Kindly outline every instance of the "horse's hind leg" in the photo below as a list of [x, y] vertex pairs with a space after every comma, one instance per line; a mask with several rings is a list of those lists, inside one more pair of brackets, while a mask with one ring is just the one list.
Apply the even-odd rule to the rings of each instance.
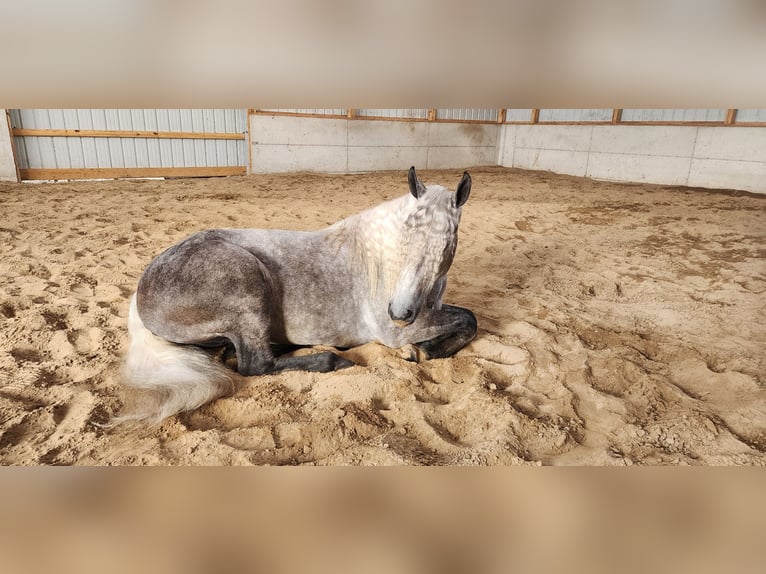
[[275, 357], [289, 353], [298, 350], [304, 346], [290, 343], [277, 343], [271, 342], [271, 350]]
[[254, 316], [248, 321], [241, 322], [250, 326], [241, 333], [229, 337], [234, 347], [237, 358], [237, 371], [244, 376], [280, 373], [284, 371], [297, 370], [317, 372], [329, 372], [353, 366], [355, 364], [329, 351], [295, 357], [274, 357], [274, 348], [269, 342], [267, 326], [258, 321], [258, 317]]
[[240, 326], [236, 333], [226, 334], [233, 347], [236, 355], [238, 373], [244, 376], [262, 375], [271, 372], [276, 362], [269, 341], [269, 330], [267, 321], [255, 314], [247, 314], [240, 316]]
[[274, 358], [269, 350], [270, 360], [266, 354], [245, 346], [236, 351], [238, 355], [237, 366], [238, 372], [245, 376], [280, 373], [284, 371], [305, 371], [325, 373], [354, 366], [353, 362], [346, 359], [329, 351], [295, 357], [280, 357]]
[[279, 373], [285, 371], [293, 371], [330, 372], [353, 366], [354, 363], [329, 351], [294, 357], [274, 357], [270, 345], [267, 349], [262, 346], [251, 346], [241, 340], [233, 343], [237, 354], [237, 371], [245, 376]]

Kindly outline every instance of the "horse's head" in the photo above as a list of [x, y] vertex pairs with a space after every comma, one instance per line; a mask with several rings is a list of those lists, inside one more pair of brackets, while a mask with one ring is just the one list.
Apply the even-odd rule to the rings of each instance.
[[471, 179], [468, 173], [464, 173], [454, 193], [439, 185], [425, 186], [417, 177], [413, 166], [408, 173], [409, 186], [412, 197], [409, 201], [409, 211], [401, 231], [400, 252], [401, 267], [388, 308], [390, 319], [401, 324], [410, 324], [416, 319], [439, 280], [446, 275], [452, 263], [457, 244], [457, 234], [462, 205], [468, 200], [471, 187]]

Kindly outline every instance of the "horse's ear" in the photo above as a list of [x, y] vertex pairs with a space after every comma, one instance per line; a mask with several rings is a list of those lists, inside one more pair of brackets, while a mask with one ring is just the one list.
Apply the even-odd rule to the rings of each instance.
[[457, 187], [456, 193], [454, 201], [456, 207], [460, 207], [467, 201], [470, 194], [471, 186], [471, 176], [465, 171]]
[[423, 183], [418, 179], [416, 173], [415, 168], [413, 165], [408, 172], [408, 180], [410, 192], [415, 198], [419, 198], [424, 193], [426, 189]]

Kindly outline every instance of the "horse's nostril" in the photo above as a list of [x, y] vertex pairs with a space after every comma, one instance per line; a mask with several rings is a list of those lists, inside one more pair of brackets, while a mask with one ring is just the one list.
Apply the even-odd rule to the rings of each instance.
[[402, 321], [408, 323], [412, 322], [414, 318], [415, 314], [413, 309], [406, 309], [401, 316], [397, 316], [396, 312], [393, 309], [392, 305], [389, 302], [388, 309], [388, 313], [391, 319], [395, 321]]

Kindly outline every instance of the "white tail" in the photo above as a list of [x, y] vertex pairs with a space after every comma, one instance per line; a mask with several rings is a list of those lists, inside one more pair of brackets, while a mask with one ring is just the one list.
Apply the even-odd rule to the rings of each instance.
[[177, 345], [154, 335], [145, 327], [138, 314], [135, 294], [131, 299], [128, 320], [130, 342], [122, 373], [122, 381], [126, 386], [144, 391], [142, 406], [114, 418], [110, 426], [131, 420], [141, 420], [156, 422], [183, 411], [192, 410], [232, 391], [239, 375], [217, 362], [203, 350], [192, 346]]

